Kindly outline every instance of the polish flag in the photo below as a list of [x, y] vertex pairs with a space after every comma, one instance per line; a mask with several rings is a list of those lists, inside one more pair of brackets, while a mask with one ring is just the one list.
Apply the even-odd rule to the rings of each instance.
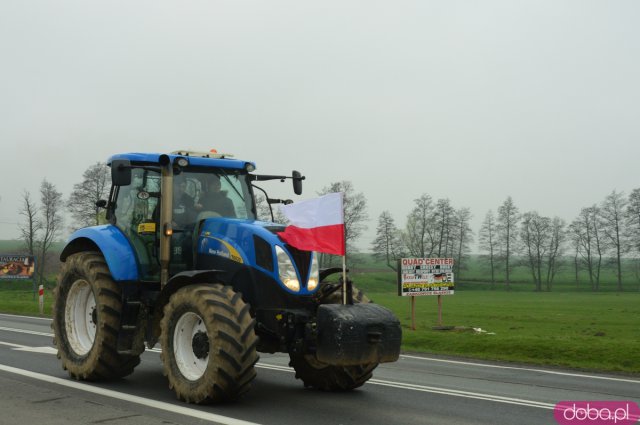
[[281, 211], [291, 224], [278, 234], [285, 242], [301, 250], [316, 251], [336, 255], [345, 256], [344, 220], [343, 203], [343, 193], [331, 193], [318, 198], [300, 201], [294, 204], [281, 205]]

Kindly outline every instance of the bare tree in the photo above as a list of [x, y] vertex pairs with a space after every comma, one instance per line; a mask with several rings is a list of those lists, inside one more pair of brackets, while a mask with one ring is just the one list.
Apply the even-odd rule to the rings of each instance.
[[640, 255], [640, 188], [636, 188], [629, 194], [625, 217], [626, 219], [626, 225], [629, 231], [630, 245], [633, 249], [635, 256]]
[[396, 272], [396, 260], [402, 257], [402, 243], [400, 237], [400, 233], [395, 224], [394, 220], [389, 211], [383, 211], [379, 216], [375, 239], [372, 244], [372, 249], [375, 257], [380, 260], [385, 260], [388, 267]]
[[551, 221], [549, 244], [547, 254], [547, 266], [546, 281], [547, 291], [551, 291], [553, 281], [561, 265], [561, 260], [563, 256], [563, 251], [565, 242], [567, 235], [565, 228], [566, 228], [566, 222], [558, 217], [554, 217]]
[[520, 235], [533, 279], [536, 291], [542, 291], [542, 281], [543, 265], [549, 244], [551, 223], [549, 218], [540, 216], [537, 212], [527, 212], [522, 217]]
[[33, 201], [29, 192], [25, 190], [22, 195], [22, 208], [19, 213], [24, 217], [24, 222], [18, 225], [20, 230], [25, 249], [30, 256], [36, 256], [36, 247], [37, 235], [42, 226], [40, 221], [38, 218], [38, 209], [36, 203]]
[[[345, 241], [347, 253], [355, 251], [354, 243], [362, 234], [367, 227], [365, 223], [368, 218], [367, 209], [367, 200], [362, 192], [356, 192], [351, 181], [342, 181], [340, 182], [334, 182], [322, 189], [318, 194], [323, 195], [330, 193], [343, 192], [344, 221], [345, 233]], [[331, 264], [330, 256], [322, 255], [321, 262]]]
[[423, 258], [430, 257], [433, 253], [436, 246], [435, 229], [432, 222], [432, 216], [434, 209], [432, 198], [428, 194], [424, 194], [414, 200], [415, 206], [408, 216], [405, 232], [403, 232], [402, 237], [405, 246], [411, 255]]
[[574, 276], [576, 288], [579, 288], [580, 284], [579, 274], [580, 270], [580, 250], [581, 250], [579, 237], [574, 230], [572, 222], [567, 232], [567, 235], [571, 243], [571, 246], [573, 250], [573, 258]]
[[107, 197], [108, 195], [110, 180], [110, 169], [106, 164], [98, 162], [86, 169], [83, 175], [83, 181], [74, 185], [74, 188], [68, 200], [68, 206], [77, 228], [92, 226], [101, 224], [105, 222], [104, 213], [101, 209], [96, 206], [96, 202]]
[[454, 216], [455, 242], [456, 246], [455, 257], [455, 267], [456, 279], [460, 279], [461, 271], [464, 267], [471, 242], [473, 241], [473, 232], [469, 223], [472, 217], [471, 212], [469, 208], [461, 208], [456, 210]]
[[42, 233], [37, 243], [39, 258], [37, 266], [38, 283], [42, 284], [44, 280], [44, 274], [47, 261], [47, 255], [53, 243], [62, 229], [63, 222], [60, 210], [62, 202], [62, 194], [56, 190], [55, 186], [46, 180], [42, 181], [40, 190], [41, 198], [41, 206], [40, 206]]
[[505, 266], [505, 282], [507, 289], [510, 289], [511, 258], [517, 246], [517, 227], [520, 217], [518, 210], [510, 195], [498, 209], [497, 230], [498, 228], [498, 238]]
[[258, 219], [265, 221], [273, 221], [280, 224], [287, 224], [288, 222], [287, 218], [284, 215], [279, 207], [282, 204], [276, 204], [275, 206], [271, 206], [268, 204], [265, 196], [261, 194], [257, 194], [255, 198], [256, 202], [257, 215]]
[[586, 266], [590, 284], [593, 291], [599, 291], [600, 276], [604, 251], [604, 245], [602, 239], [602, 225], [599, 207], [595, 206], [582, 209], [578, 217], [572, 223], [569, 228], [573, 239], [577, 245], [577, 249], [582, 261]]
[[492, 287], [495, 286], [496, 257], [498, 252], [499, 244], [498, 246], [497, 223], [493, 211], [489, 210], [486, 215], [481, 227], [479, 234], [479, 245], [480, 249], [488, 253]]
[[453, 208], [449, 199], [439, 199], [435, 206], [432, 220], [437, 232], [437, 250], [436, 255], [439, 257], [445, 257], [453, 255], [452, 242], [453, 241], [452, 234], [455, 209]]
[[[29, 192], [25, 190], [22, 195], [22, 207], [18, 214], [24, 216], [24, 222], [20, 223], [19, 227], [21, 234], [24, 247], [28, 255], [35, 257], [36, 253], [38, 232], [41, 230], [41, 223], [38, 217], [38, 209], [36, 203], [33, 201]], [[33, 296], [35, 301], [37, 289], [36, 279], [33, 279]]]
[[625, 230], [624, 225], [627, 202], [623, 194], [615, 191], [606, 197], [601, 206], [600, 215], [603, 221], [603, 231], [609, 245], [614, 255], [614, 260], [616, 265], [617, 285], [618, 291], [622, 291], [623, 287], [622, 282], [622, 256], [627, 248], [627, 241], [625, 237]]

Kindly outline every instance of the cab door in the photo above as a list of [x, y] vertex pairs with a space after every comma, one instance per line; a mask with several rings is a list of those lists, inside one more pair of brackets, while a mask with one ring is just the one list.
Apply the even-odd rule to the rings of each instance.
[[160, 265], [158, 252], [159, 242], [159, 213], [160, 191], [160, 175], [157, 171], [139, 168], [132, 168], [131, 184], [124, 186], [113, 186], [110, 210], [110, 222], [120, 229], [127, 237], [135, 253], [140, 272], [141, 280], [152, 281], [159, 280]]

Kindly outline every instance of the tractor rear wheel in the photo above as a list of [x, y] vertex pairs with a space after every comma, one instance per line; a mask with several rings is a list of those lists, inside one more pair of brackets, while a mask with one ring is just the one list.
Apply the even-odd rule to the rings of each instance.
[[256, 350], [257, 340], [254, 329], [255, 321], [250, 315], [249, 307], [231, 287], [219, 284], [186, 286], [173, 294], [165, 307], [161, 327], [162, 363], [170, 386], [181, 400], [192, 403], [203, 404], [236, 399], [250, 389], [250, 385], [256, 375], [254, 366], [258, 359]]
[[140, 362], [139, 354], [119, 354], [117, 350], [118, 334], [122, 309], [122, 299], [120, 286], [114, 282], [102, 254], [95, 252], [82, 252], [69, 256], [63, 266], [54, 295], [52, 327], [55, 335], [54, 342], [58, 350], [57, 357], [61, 359], [63, 368], [75, 379], [88, 380], [101, 380], [121, 378], [132, 373], [134, 369]]
[[[318, 361], [314, 354], [298, 354], [290, 353], [290, 361], [289, 365], [294, 368], [297, 378], [302, 380], [305, 387], [310, 387], [326, 391], [348, 391], [359, 387], [372, 377], [372, 373], [379, 363], [366, 364], [353, 366], [337, 366], [331, 365]], [[320, 304], [338, 304], [342, 303], [342, 292], [339, 290], [334, 290], [320, 300]], [[353, 303], [370, 303], [369, 298], [361, 291], [353, 286], [352, 291]]]

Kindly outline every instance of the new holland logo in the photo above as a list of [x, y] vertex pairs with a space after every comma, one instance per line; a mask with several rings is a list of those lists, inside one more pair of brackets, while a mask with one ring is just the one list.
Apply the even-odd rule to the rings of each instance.
[[226, 241], [222, 239], [207, 235], [205, 235], [207, 241], [208, 249], [208, 253], [213, 255], [217, 255], [231, 260], [240, 263], [244, 263], [243, 259], [241, 255], [231, 244]]

